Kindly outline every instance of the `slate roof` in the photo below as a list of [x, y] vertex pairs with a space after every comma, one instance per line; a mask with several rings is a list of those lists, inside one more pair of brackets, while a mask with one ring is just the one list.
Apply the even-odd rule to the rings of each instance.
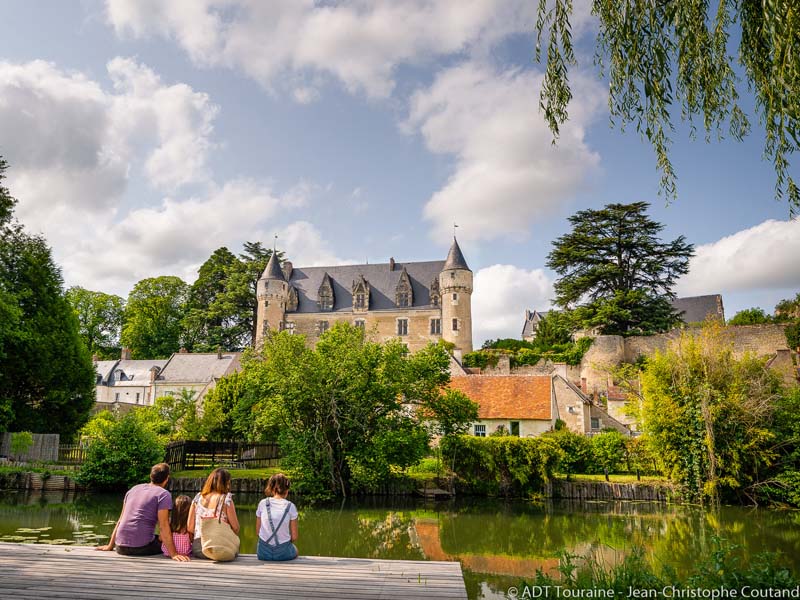
[[199, 383], [208, 382], [221, 377], [238, 367], [241, 356], [241, 352], [223, 352], [221, 360], [215, 351], [214, 353], [176, 353], [167, 361], [158, 378], [158, 382], [186, 382]]
[[122, 370], [126, 377], [125, 381], [115, 381], [113, 386], [136, 386], [149, 385], [150, 381], [150, 369], [155, 366], [162, 370], [168, 361], [166, 358], [160, 360], [120, 360], [116, 368]]
[[449, 388], [461, 391], [479, 405], [478, 413], [479, 419], [552, 420], [552, 398], [551, 393], [552, 385], [550, 376], [493, 376], [469, 375], [452, 377]]
[[453, 244], [450, 249], [443, 269], [459, 269], [470, 270], [468, 266], [458, 243], [454, 236]]
[[313, 313], [320, 312], [317, 302], [319, 288], [326, 272], [331, 278], [334, 294], [334, 303], [333, 312], [341, 312], [352, 311], [352, 283], [362, 274], [370, 284], [370, 311], [381, 310], [397, 310], [395, 299], [396, 288], [404, 267], [408, 274], [412, 285], [413, 301], [412, 308], [431, 308], [430, 299], [430, 284], [443, 270], [446, 261], [428, 261], [424, 262], [395, 263], [393, 271], [388, 263], [318, 267], [294, 268], [289, 283], [294, 286], [298, 294], [298, 304], [297, 313]]
[[101, 382], [106, 384], [108, 380], [113, 371], [115, 365], [117, 364], [118, 360], [106, 360], [104, 361], [98, 361], [94, 363], [97, 374], [101, 376]]
[[[528, 337], [533, 335], [535, 330], [533, 325], [537, 325], [539, 320], [547, 315], [549, 311], [545, 311], [541, 312], [535, 310], [531, 311], [526, 311], [526, 317], [522, 333], [522, 338]], [[538, 315], [538, 319], [535, 317]]]
[[260, 279], [276, 279], [285, 281], [285, 277], [280, 264], [276, 257], [276, 253], [273, 252], [263, 273]]
[[717, 294], [700, 296], [680, 298], [675, 299], [671, 303], [674, 309], [681, 314], [681, 319], [686, 323], [704, 322], [709, 315], [724, 321], [724, 310], [721, 295]]

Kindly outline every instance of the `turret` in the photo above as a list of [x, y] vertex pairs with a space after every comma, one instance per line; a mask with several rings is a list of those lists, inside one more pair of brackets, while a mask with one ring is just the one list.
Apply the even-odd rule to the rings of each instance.
[[446, 341], [454, 343], [457, 349], [464, 353], [472, 351], [471, 297], [473, 289], [473, 273], [469, 268], [455, 237], [444, 266], [439, 276], [440, 300], [442, 315], [442, 338]]
[[263, 344], [263, 340], [268, 331], [280, 331], [283, 327], [285, 313], [289, 296], [289, 285], [274, 250], [257, 285], [257, 299], [258, 303], [255, 342], [255, 347], [259, 348]]

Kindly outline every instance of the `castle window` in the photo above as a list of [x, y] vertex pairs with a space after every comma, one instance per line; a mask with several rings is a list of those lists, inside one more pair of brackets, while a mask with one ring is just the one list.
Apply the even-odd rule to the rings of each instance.
[[452, 321], [452, 331], [454, 331], [454, 332], [459, 330], [459, 323], [457, 318], [453, 318]]
[[475, 424], [474, 427], [474, 435], [477, 437], [486, 437], [486, 425], [484, 424]]
[[411, 306], [413, 303], [413, 292], [410, 278], [405, 268], [403, 268], [395, 291], [395, 300], [396, 306], [404, 308]]
[[351, 289], [352, 294], [353, 310], [360, 311], [364, 311], [369, 310], [369, 305], [370, 301], [369, 294], [370, 294], [369, 283], [361, 274], [357, 279], [353, 281], [352, 290]]
[[136, 404], [139, 404], [140, 398], [140, 393], [137, 392], [136, 395], [136, 401], [135, 399]]
[[452, 296], [452, 305], [457, 305], [458, 303], [458, 293], [453, 293]]
[[591, 425], [591, 429], [594, 430], [599, 430], [600, 428], [600, 421], [599, 417], [591, 417], [590, 419]]
[[365, 321], [362, 319], [356, 319], [354, 322], [355, 327], [362, 329], [365, 329]]
[[431, 298], [431, 305], [435, 307], [437, 307], [439, 304], [439, 299], [438, 295], [432, 295]]
[[325, 333], [329, 328], [329, 322], [327, 321], [319, 321], [318, 324], [318, 330], [320, 335]]
[[408, 319], [397, 319], [397, 336], [408, 336]]
[[333, 310], [334, 304], [334, 298], [332, 280], [326, 271], [323, 277], [322, 282], [318, 290], [318, 306], [321, 311], [329, 311]]
[[291, 335], [293, 335], [295, 331], [295, 323], [290, 321], [288, 321], [283, 323], [283, 329], [289, 333]]
[[430, 320], [430, 335], [441, 335], [441, 319], [435, 318]]
[[439, 278], [437, 277], [433, 279], [430, 285], [430, 301], [431, 305], [435, 307], [439, 306], [440, 301], [440, 297]]
[[360, 309], [364, 309], [366, 306], [365, 294], [363, 292], [361, 293], [357, 293], [355, 296], [355, 305], [354, 303], [355, 308]]

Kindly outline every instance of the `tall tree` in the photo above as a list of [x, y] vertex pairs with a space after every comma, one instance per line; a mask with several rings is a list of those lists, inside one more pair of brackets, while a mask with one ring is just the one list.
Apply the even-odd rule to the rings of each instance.
[[124, 307], [124, 300], [118, 296], [88, 290], [77, 285], [67, 290], [66, 297], [75, 312], [79, 325], [79, 332], [91, 354], [97, 355], [100, 359], [110, 359], [119, 357], [120, 345], [120, 338]]
[[249, 327], [250, 306], [243, 308], [232, 302], [229, 292], [230, 276], [240, 268], [240, 260], [226, 248], [222, 247], [216, 250], [200, 268], [198, 272], [198, 278], [189, 290], [186, 316], [184, 322], [187, 345], [195, 351], [211, 351], [219, 347], [229, 350], [237, 350], [246, 347], [250, 332]]
[[546, 264], [561, 276], [555, 283], [556, 303], [563, 308], [575, 308], [574, 317], [583, 328], [599, 327], [602, 333], [628, 335], [646, 334], [665, 330], [679, 321], [668, 300], [675, 297], [672, 289], [678, 277], [686, 273], [694, 247], [681, 236], [670, 242], [662, 242], [658, 236], [665, 226], [650, 219], [646, 213], [649, 205], [643, 201], [631, 204], [611, 204], [600, 210], [582, 210], [569, 218], [573, 230], [554, 241]]
[[[14, 204], [7, 190], [0, 185], [0, 428], [4, 429], [59, 433], [69, 438], [86, 422], [95, 398], [94, 383], [95, 375], [89, 354], [78, 333], [78, 325], [73, 310], [65, 298], [60, 268], [53, 262], [51, 251], [42, 237], [28, 235], [10, 214]], [[0, 159], [0, 184], [6, 167]]]
[[[592, 12], [599, 20], [596, 59], [602, 73], [606, 68], [609, 80], [609, 106], [613, 122], [623, 128], [632, 122], [653, 147], [662, 176], [662, 190], [674, 197], [676, 176], [669, 158], [673, 113], [678, 111], [690, 124], [692, 137], [695, 133], [697, 119], [701, 119], [707, 138], [724, 136], [724, 128], [737, 141], [749, 133], [749, 120], [741, 108], [735, 61], [728, 49], [729, 36], [739, 37], [738, 62], [753, 93], [760, 121], [766, 132], [765, 157], [773, 162], [776, 175], [776, 196], [788, 195], [790, 210], [800, 210], [800, 193], [796, 180], [789, 175], [789, 157], [800, 148], [800, 16], [795, 0], [734, 0], [727, 2], [643, 2], [639, 0], [591, 0]], [[540, 60], [542, 45], [546, 43], [546, 70], [538, 104], [555, 136], [568, 117], [568, 105], [572, 97], [568, 70], [576, 65], [571, 33], [572, 0], [538, 0], [536, 60]]]
[[124, 323], [121, 340], [123, 345], [131, 349], [133, 358], [165, 358], [180, 349], [182, 341], [182, 323], [184, 318], [188, 287], [180, 278], [172, 276], [143, 279], [135, 285], [128, 298], [124, 314]]

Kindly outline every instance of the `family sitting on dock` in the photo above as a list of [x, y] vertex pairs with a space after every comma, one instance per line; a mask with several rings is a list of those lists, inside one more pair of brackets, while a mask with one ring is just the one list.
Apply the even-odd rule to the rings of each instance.
[[[240, 526], [231, 493], [231, 474], [220, 467], [210, 473], [201, 491], [192, 500], [183, 495], [177, 497], [173, 506], [172, 496], [166, 489], [170, 475], [169, 464], [162, 463], [152, 466], [149, 483], [136, 485], [126, 493], [121, 514], [107, 544], [96, 548], [105, 551], [115, 550], [121, 555], [136, 556], [163, 554], [177, 561], [188, 561], [191, 557], [224, 561], [232, 560], [238, 555]], [[256, 511], [256, 527], [258, 534], [257, 558], [266, 561], [284, 561], [296, 558], [298, 553], [294, 543], [298, 536], [298, 513], [295, 505], [286, 498], [290, 487], [290, 480], [283, 474], [274, 474], [269, 480], [265, 490], [266, 498], [262, 499]], [[156, 523], [161, 535], [155, 536]]]

